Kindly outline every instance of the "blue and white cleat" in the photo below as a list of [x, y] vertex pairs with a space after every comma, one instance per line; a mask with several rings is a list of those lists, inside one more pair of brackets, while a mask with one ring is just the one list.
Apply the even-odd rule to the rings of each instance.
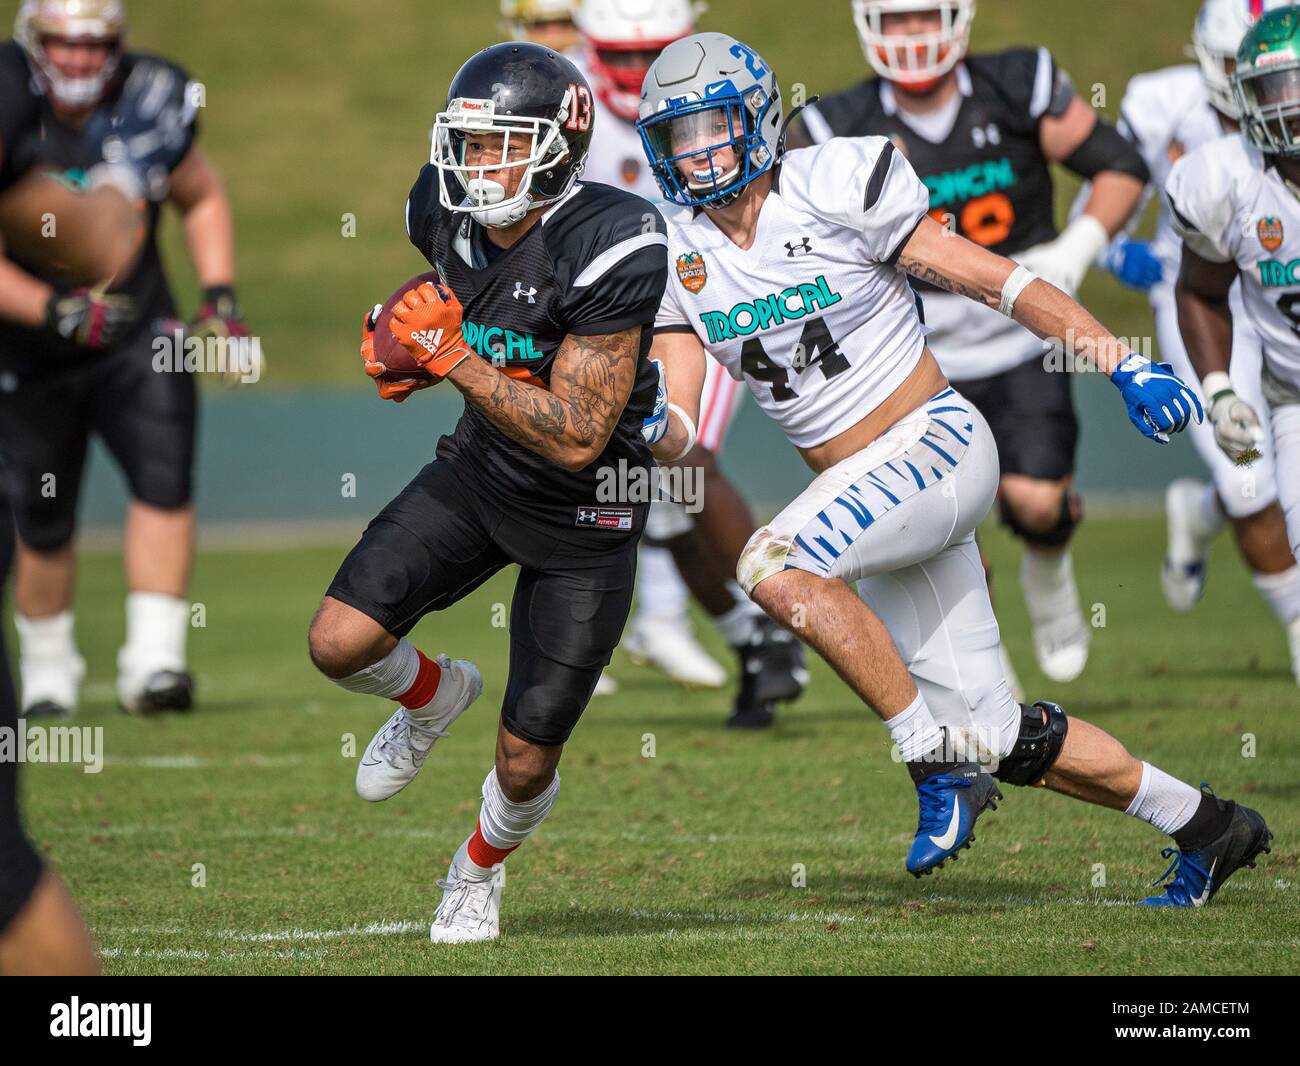
[[935, 775], [921, 782], [917, 787], [920, 810], [917, 834], [906, 860], [906, 869], [918, 878], [940, 868], [951, 857], [955, 862], [959, 850], [969, 847], [974, 841], [973, 831], [976, 820], [985, 809], [996, 809], [996, 801], [1003, 798], [993, 778], [976, 764], [967, 764], [954, 772]]
[[1255, 810], [1213, 797], [1222, 809], [1231, 804], [1232, 814], [1228, 828], [1211, 843], [1191, 853], [1184, 853], [1173, 847], [1162, 849], [1162, 857], [1172, 860], [1168, 870], [1152, 884], [1165, 884], [1164, 893], [1144, 898], [1138, 906], [1193, 908], [1204, 906], [1233, 873], [1243, 867], [1254, 868], [1259, 855], [1270, 851], [1272, 835], [1261, 815]]

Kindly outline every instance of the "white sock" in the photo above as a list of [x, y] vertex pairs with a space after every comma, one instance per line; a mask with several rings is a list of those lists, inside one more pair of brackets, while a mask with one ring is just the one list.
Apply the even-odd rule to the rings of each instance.
[[[543, 821], [555, 803], [560, 789], [560, 778], [557, 772], [548, 787], [534, 799], [518, 803], [509, 800], [500, 788], [494, 767], [485, 778], [482, 790], [483, 801], [480, 811], [477, 831], [488, 845], [499, 850], [512, 850], [520, 845]], [[483, 880], [493, 875], [493, 868], [474, 862], [469, 855], [470, 836], [459, 848], [453, 860], [455, 865], [472, 880]]]
[[15, 626], [19, 640], [19, 670], [22, 706], [26, 708], [48, 700], [70, 710], [76, 710], [80, 685], [85, 673], [85, 664], [77, 649], [74, 634], [74, 615], [71, 610], [48, 617], [35, 619], [15, 614]]
[[758, 619], [763, 616], [763, 611], [747, 597], [743, 597], [737, 600], [732, 608], [725, 613], [712, 619], [714, 624], [729, 645], [734, 648], [744, 647], [749, 644], [757, 628]]
[[56, 663], [78, 657], [74, 634], [74, 612], [67, 610], [45, 618], [31, 618], [16, 613], [14, 618], [21, 658], [36, 663]]
[[189, 605], [184, 598], [159, 593], [131, 592], [126, 596], [126, 639], [118, 657], [119, 673], [145, 675], [161, 670], [183, 671], [186, 663], [185, 647], [189, 622]]
[[1072, 624], [1081, 614], [1077, 587], [1075, 581], [1070, 550], [1065, 549], [1047, 554], [1028, 549], [1023, 552], [1020, 570], [1020, 580], [1031, 621], [1036, 629], [1069, 620]]
[[388, 655], [374, 664], [342, 679], [333, 679], [335, 684], [351, 692], [395, 699], [409, 690], [414, 683], [419, 670], [419, 657], [414, 646], [403, 637]]
[[637, 585], [637, 615], [659, 618], [676, 618], [684, 616], [687, 611], [689, 592], [677, 569], [671, 553], [667, 548], [643, 544], [639, 550]]
[[1193, 535], [1205, 545], [1213, 540], [1229, 521], [1220, 502], [1216, 486], [1212, 483], [1206, 483], [1196, 516], [1197, 521], [1192, 531]]
[[884, 723], [897, 747], [904, 762], [914, 762], [943, 744], [943, 734], [925, 702], [923, 695], [918, 692], [916, 699], [905, 709]]
[[1278, 620], [1286, 625], [1300, 618], [1300, 565], [1296, 565], [1279, 574], [1268, 575], [1257, 573], [1252, 573], [1252, 579], [1258, 591], [1270, 606]]
[[1201, 801], [1201, 792], [1144, 761], [1141, 782], [1137, 794], [1125, 813], [1148, 823], [1164, 833], [1172, 835], [1185, 826], [1197, 811]]

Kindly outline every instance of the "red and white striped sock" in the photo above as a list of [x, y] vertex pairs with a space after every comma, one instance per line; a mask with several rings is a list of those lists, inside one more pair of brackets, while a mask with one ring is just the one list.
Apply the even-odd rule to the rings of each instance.
[[443, 671], [437, 662], [429, 658], [422, 652], [416, 649], [419, 664], [416, 675], [410, 686], [395, 699], [414, 716], [419, 717], [418, 712], [428, 707], [433, 701], [438, 691]]
[[437, 662], [430, 659], [403, 637], [389, 654], [377, 662], [349, 676], [335, 681], [339, 686], [349, 691], [398, 701], [409, 710], [415, 712], [427, 707], [436, 695], [441, 677], [441, 669]]
[[507, 799], [500, 788], [494, 767], [483, 784], [483, 802], [475, 831], [459, 848], [452, 863], [472, 880], [483, 880], [491, 877], [494, 871], [542, 822], [554, 804], [560, 788], [558, 772], [544, 791], [532, 799], [517, 803]]

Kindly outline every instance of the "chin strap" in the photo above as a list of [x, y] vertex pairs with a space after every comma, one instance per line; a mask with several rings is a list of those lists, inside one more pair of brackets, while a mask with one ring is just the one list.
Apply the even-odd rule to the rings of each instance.
[[814, 95], [802, 104], [798, 105], [785, 117], [778, 135], [774, 160], [778, 163], [786, 151], [785, 144], [789, 128], [804, 109], [820, 100], [820, 95]]

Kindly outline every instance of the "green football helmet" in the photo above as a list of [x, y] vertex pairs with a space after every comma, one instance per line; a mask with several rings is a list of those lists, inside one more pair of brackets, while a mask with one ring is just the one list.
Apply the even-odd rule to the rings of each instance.
[[1300, 158], [1300, 6], [1288, 6], [1264, 14], [1245, 37], [1239, 50], [1231, 80], [1244, 135], [1249, 143], [1267, 154], [1289, 158]]

